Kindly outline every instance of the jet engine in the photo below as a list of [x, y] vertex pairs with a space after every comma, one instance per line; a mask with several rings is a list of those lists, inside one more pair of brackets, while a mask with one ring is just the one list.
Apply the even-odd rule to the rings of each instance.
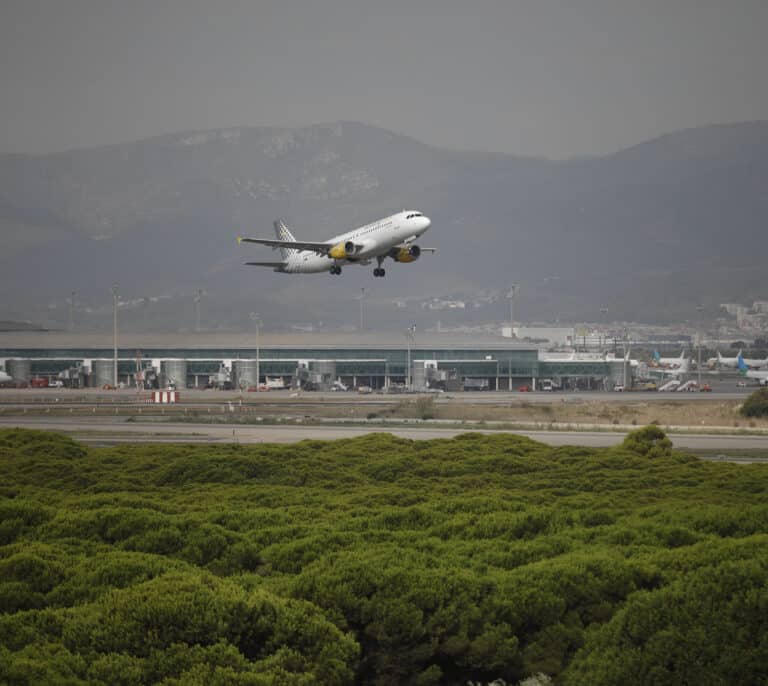
[[353, 241], [347, 241], [345, 242], [341, 242], [333, 246], [328, 252], [329, 256], [335, 259], [347, 259], [354, 256], [359, 251], [360, 247], [356, 245]]
[[395, 262], [409, 263], [415, 261], [420, 257], [421, 251], [420, 247], [417, 245], [413, 245], [406, 247], [394, 248], [391, 256]]

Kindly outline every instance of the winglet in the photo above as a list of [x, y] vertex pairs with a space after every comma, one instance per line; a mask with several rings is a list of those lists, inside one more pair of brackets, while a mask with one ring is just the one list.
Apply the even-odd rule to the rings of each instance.
[[237, 243], [241, 245], [243, 237], [240, 235], [237, 236], [237, 237]]

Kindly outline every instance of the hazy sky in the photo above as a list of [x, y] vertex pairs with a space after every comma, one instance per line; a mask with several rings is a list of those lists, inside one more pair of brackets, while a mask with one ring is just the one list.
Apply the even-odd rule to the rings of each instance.
[[0, 151], [36, 153], [131, 140], [167, 132], [246, 125], [297, 126], [341, 120], [356, 120], [385, 127], [440, 146], [560, 157], [608, 152], [673, 130], [711, 123], [768, 119], [768, 0], [309, 0], [0, 0]]

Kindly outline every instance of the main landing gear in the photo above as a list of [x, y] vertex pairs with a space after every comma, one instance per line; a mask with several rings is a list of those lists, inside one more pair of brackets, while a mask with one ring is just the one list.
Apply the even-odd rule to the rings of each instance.
[[385, 277], [385, 269], [380, 266], [385, 258], [380, 256], [376, 258], [379, 265], [373, 270], [373, 275], [376, 277]]
[[333, 275], [340, 275], [342, 270], [340, 266], [336, 265], [332, 265], [330, 269], [330, 273]]

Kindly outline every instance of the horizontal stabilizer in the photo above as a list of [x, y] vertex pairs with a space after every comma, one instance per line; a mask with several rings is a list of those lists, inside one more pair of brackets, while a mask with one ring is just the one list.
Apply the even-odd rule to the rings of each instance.
[[286, 262], [279, 261], [279, 262], [276, 261], [272, 262], [245, 262], [244, 265], [256, 266], [260, 266], [276, 268], [281, 268], [286, 266]]

